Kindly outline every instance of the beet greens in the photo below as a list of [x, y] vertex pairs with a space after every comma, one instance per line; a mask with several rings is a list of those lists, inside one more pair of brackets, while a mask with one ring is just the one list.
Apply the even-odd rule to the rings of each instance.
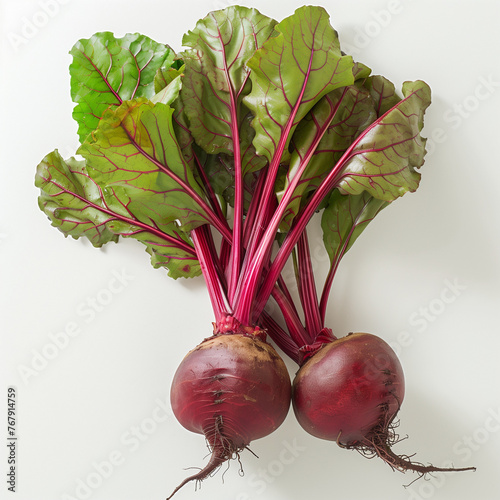
[[[71, 51], [71, 93], [81, 146], [77, 158], [63, 159], [57, 151], [48, 154], [38, 166], [35, 184], [40, 188], [39, 207], [65, 236], [85, 237], [96, 247], [130, 237], [144, 244], [154, 267], [164, 268], [173, 279], [204, 276], [214, 312], [214, 334], [208, 341], [227, 334], [265, 341], [266, 332], [286, 355], [302, 366], [337, 340], [325, 325], [328, 296], [341, 259], [367, 225], [380, 211], [405, 193], [417, 190], [425, 154], [425, 140], [421, 135], [424, 113], [430, 102], [430, 89], [424, 81], [404, 82], [400, 96], [392, 83], [342, 52], [338, 38], [323, 7], [303, 6], [279, 23], [250, 8], [234, 6], [210, 13], [181, 39], [185, 50], [176, 55], [172, 48], [136, 33], [119, 39], [107, 31], [77, 42]], [[247, 433], [235, 424], [230, 429], [221, 423], [230, 421], [231, 408], [220, 397], [226, 390], [215, 373], [209, 372], [215, 388], [205, 389], [219, 395], [211, 404], [225, 408], [195, 427], [183, 421], [185, 396], [175, 384], [172, 388], [181, 423], [191, 430], [205, 434], [212, 451], [211, 470], [247, 447], [250, 440], [266, 435], [280, 425], [289, 404], [289, 381], [284, 382], [281, 406], [268, 416], [273, 425]], [[331, 264], [321, 294], [317, 295], [306, 229], [315, 213], [322, 210], [321, 225]], [[388, 428], [401, 402], [383, 391], [374, 422]], [[293, 297], [281, 274], [288, 260], [293, 259], [298, 285], [298, 299]], [[222, 363], [220, 371], [237, 381], [249, 366], [247, 362], [238, 368]], [[271, 299], [277, 303], [283, 318], [270, 315], [265, 306]], [[367, 449], [367, 442], [345, 442], [333, 436], [342, 446]], [[415, 469], [409, 460], [391, 464], [400, 470]], [[237, 382], [232, 389], [234, 397], [247, 389]], [[395, 371], [375, 378], [385, 384]], [[196, 475], [187, 480], [201, 480], [209, 473]], [[193, 352], [204, 352], [206, 345], [202, 342]], [[269, 404], [256, 398], [258, 408]], [[379, 410], [390, 405], [392, 414]], [[389, 444], [385, 436], [380, 449]]]

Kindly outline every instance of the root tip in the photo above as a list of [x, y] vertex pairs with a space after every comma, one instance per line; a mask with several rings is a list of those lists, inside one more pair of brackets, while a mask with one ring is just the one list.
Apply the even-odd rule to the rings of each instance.
[[195, 481], [200, 483], [214, 472], [225, 462], [235, 457], [239, 458], [239, 453], [243, 449], [235, 446], [233, 442], [219, 434], [214, 445], [211, 446], [211, 454], [210, 459], [206, 466], [196, 473], [186, 478], [177, 486], [166, 500], [171, 500], [174, 495], [184, 486], [191, 481]]
[[190, 476], [185, 479], [177, 486], [166, 500], [170, 500], [180, 489], [188, 483], [192, 481], [201, 482], [219, 467], [227, 460], [226, 456], [222, 455], [214, 448], [210, 460], [206, 466], [197, 473]]
[[[392, 446], [401, 440], [395, 431], [398, 424], [391, 420], [388, 424], [384, 424], [373, 430], [370, 436], [366, 438], [363, 442], [352, 445], [340, 445], [346, 448], [356, 449], [362, 454], [370, 458], [374, 456], [378, 456], [394, 470], [404, 473], [410, 471], [418, 473], [419, 477], [416, 480], [428, 474], [435, 472], [453, 472], [476, 471], [476, 467], [464, 467], [460, 468], [450, 467], [437, 467], [431, 464], [426, 465], [420, 462], [412, 461], [412, 456], [406, 455], [398, 455], [392, 450]], [[338, 441], [341, 439], [339, 435]]]
[[413, 471], [419, 474], [419, 477], [423, 477], [427, 474], [435, 472], [452, 472], [475, 471], [476, 467], [465, 467], [461, 468], [449, 467], [437, 467], [431, 464], [427, 465], [419, 462], [412, 461], [410, 456], [406, 455], [397, 455], [391, 448], [392, 444], [386, 435], [383, 434], [378, 436], [369, 443], [368, 448], [390, 466], [393, 470], [397, 470], [401, 472]]

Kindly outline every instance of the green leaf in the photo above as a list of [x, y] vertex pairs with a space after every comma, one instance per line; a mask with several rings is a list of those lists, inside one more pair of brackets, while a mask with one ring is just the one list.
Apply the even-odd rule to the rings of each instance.
[[38, 200], [41, 209], [62, 233], [75, 239], [86, 237], [95, 247], [99, 247], [111, 241], [117, 242], [120, 237], [130, 237], [143, 243], [151, 256], [151, 261], [154, 267], [165, 267], [172, 278], [192, 277], [202, 273], [190, 240], [181, 232], [175, 222], [163, 226], [162, 230], [139, 221], [131, 211], [114, 212], [104, 198], [102, 189], [89, 175], [85, 161], [79, 161], [73, 158], [66, 161], [55, 151], [46, 156], [38, 166], [34, 184], [41, 190]]
[[154, 79], [154, 85], [155, 93], [158, 93], [170, 84], [171, 82], [184, 73], [185, 65], [183, 64], [178, 68], [172, 67], [168, 67], [164, 66], [157, 70]]
[[252, 124], [257, 134], [253, 142], [258, 154], [266, 156], [270, 163], [276, 154], [284, 161], [288, 161], [288, 146], [294, 129], [314, 105], [325, 95], [340, 87], [350, 85], [354, 82], [353, 69], [353, 59], [349, 56], [342, 56], [336, 31], [330, 26], [328, 13], [321, 7], [304, 6], [296, 10], [293, 15], [285, 19], [276, 26], [278, 35], [268, 39], [247, 63], [251, 71], [252, 90], [245, 99], [245, 103], [255, 117]]
[[134, 212], [141, 221], [155, 224], [159, 229], [177, 219], [185, 232], [202, 224], [211, 222], [209, 211], [202, 189], [197, 183], [189, 167], [184, 160], [175, 136], [172, 120], [173, 108], [160, 103], [154, 104], [146, 99], [140, 98], [135, 100], [125, 102], [117, 108], [109, 110], [105, 113], [96, 130], [79, 149], [78, 153], [87, 159], [88, 171], [94, 181], [102, 188], [105, 201], [112, 209], [120, 212], [126, 209]]
[[391, 201], [406, 193], [415, 191], [419, 185], [420, 175], [417, 170], [424, 162], [426, 140], [419, 135], [423, 125], [424, 112], [431, 102], [430, 88], [425, 82], [417, 81], [403, 83], [403, 92], [404, 98], [367, 128], [353, 144], [341, 165], [336, 185], [342, 193], [359, 194], [365, 190], [376, 198], [387, 201]]
[[354, 79], [355, 81], [360, 80], [364, 80], [368, 78], [371, 73], [371, 69], [367, 66], [362, 63], [358, 62], [355, 62], [353, 68], [353, 73]]
[[197, 172], [197, 163], [195, 149], [196, 145], [192, 135], [189, 130], [187, 118], [184, 111], [184, 105], [179, 97], [173, 104], [174, 111], [172, 119], [173, 119], [173, 125], [176, 138], [185, 163], [189, 166], [191, 170], [195, 173]]
[[[330, 196], [322, 214], [321, 225], [323, 232], [323, 240], [331, 262], [331, 267], [335, 268], [343, 257], [366, 227], [381, 210], [389, 205], [389, 201], [380, 200], [371, 196], [368, 192], [364, 191], [357, 195], [342, 195], [339, 190], [335, 189]], [[361, 126], [351, 134], [338, 134], [342, 137], [350, 136], [349, 142], [353, 141], [359, 133], [363, 130], [377, 117], [381, 117], [401, 100], [397, 95], [393, 83], [379, 75], [368, 76], [364, 74], [363, 81], [364, 92], [360, 87], [359, 92], [366, 94], [367, 91], [372, 99], [370, 121]], [[338, 152], [332, 152], [332, 160], [336, 163], [347, 147], [345, 147]], [[353, 112], [353, 116], [362, 116]], [[319, 149], [324, 149], [321, 145]]]
[[323, 240], [331, 262], [332, 266], [336, 266], [345, 253], [349, 250], [355, 241], [377, 214], [390, 203], [388, 202], [374, 198], [366, 192], [356, 195], [342, 195], [338, 190], [334, 190], [328, 201], [328, 204], [322, 213], [321, 224], [323, 232]]
[[208, 153], [213, 154], [223, 153], [231, 155], [238, 154], [241, 159], [241, 166], [243, 173], [265, 165], [265, 159], [257, 165], [248, 161], [256, 156], [252, 144], [254, 133], [248, 118], [249, 113], [241, 101], [250, 90], [249, 71], [246, 62], [254, 53], [273, 33], [276, 21], [262, 15], [255, 9], [236, 6], [232, 6], [225, 9], [212, 12], [198, 22], [195, 29], [187, 33], [183, 38], [183, 45], [191, 48], [181, 54], [186, 66], [181, 97], [190, 130], [197, 144]]
[[146, 251], [151, 255], [151, 263], [155, 269], [164, 268], [168, 270], [168, 274], [172, 279], [185, 278], [191, 278], [201, 275], [201, 267], [191, 242], [185, 234], [180, 230], [175, 222], [170, 223], [165, 229], [167, 235], [180, 241], [191, 247], [191, 251], [181, 248], [171, 240], [167, 240], [164, 235], [159, 235], [151, 232], [140, 230], [142, 228], [117, 220], [108, 223], [108, 227], [122, 237], [131, 237], [146, 246]]
[[143, 35], [137, 34], [128, 34], [121, 38], [116, 38], [111, 32], [100, 32], [87, 39], [80, 39], [69, 53], [74, 57], [70, 66], [71, 84], [71, 96], [76, 105], [72, 114], [79, 126], [78, 133], [82, 143], [90, 132], [96, 129], [100, 118], [107, 108], [118, 106], [124, 101], [139, 97], [151, 97], [155, 94], [153, 82], [156, 71], [163, 66], [170, 66], [174, 61], [175, 53], [169, 46], [158, 43]]
[[176, 138], [185, 161], [190, 167], [196, 177], [196, 163], [195, 154], [193, 149], [194, 141], [188, 127], [188, 122], [184, 110], [184, 106], [180, 98], [180, 90], [182, 87], [185, 69], [185, 65], [182, 60], [177, 59], [170, 68], [163, 67], [158, 70], [154, 81], [156, 94], [151, 101], [157, 101], [169, 104], [174, 108], [173, 123]]
[[49, 218], [54, 226], [58, 228], [65, 236], [71, 236], [75, 239], [85, 236], [95, 247], [100, 247], [110, 241], [117, 241], [119, 237], [106, 226], [110, 216], [105, 212], [106, 208], [101, 196], [101, 191], [88, 175], [84, 161], [79, 161], [73, 158], [64, 161], [57, 150], [46, 156], [38, 166], [35, 179], [35, 184], [41, 191], [38, 200], [39, 207]]
[[151, 102], [156, 103], [160, 103], [168, 105], [175, 107], [180, 91], [182, 87], [182, 74], [180, 74], [173, 79], [164, 87], [160, 90], [151, 98]]
[[374, 75], [369, 77], [364, 81], [363, 85], [370, 93], [375, 104], [375, 108], [377, 112], [377, 117], [381, 116], [398, 103], [399, 103], [401, 99], [396, 93], [394, 84], [384, 77], [380, 75]]
[[[294, 190], [292, 200], [287, 207], [287, 211], [280, 227], [281, 231], [288, 231], [294, 218], [299, 211], [301, 206], [307, 202], [307, 194], [316, 189], [328, 173], [361, 132], [377, 118], [373, 101], [368, 91], [360, 87], [354, 85], [341, 89], [337, 89], [323, 97], [300, 123], [292, 139], [293, 149], [284, 187], [282, 191], [277, 193], [279, 200], [301, 166], [307, 159], [312, 147], [316, 148], [307, 164], [298, 184]], [[326, 125], [326, 131], [317, 144], [315, 143]]]

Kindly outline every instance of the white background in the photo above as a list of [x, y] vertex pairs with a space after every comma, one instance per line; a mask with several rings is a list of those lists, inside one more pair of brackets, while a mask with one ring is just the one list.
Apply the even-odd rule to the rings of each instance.
[[[234, 3], [215, 0], [193, 1], [1, 0], [1, 154], [0, 240], [1, 272], [0, 497], [21, 500], [162, 500], [186, 475], [185, 467], [203, 465], [206, 450], [203, 438], [182, 429], [168, 410], [170, 380], [183, 355], [211, 332], [212, 313], [202, 280], [172, 281], [164, 271], [152, 269], [143, 247], [132, 240], [97, 251], [87, 243], [63, 238], [39, 210], [33, 182], [36, 164], [56, 147], [67, 157], [75, 153], [77, 138], [69, 93], [68, 52], [76, 40], [106, 29], [115, 33], [140, 32], [180, 50], [181, 35], [210, 11]], [[353, 331], [369, 331], [385, 338], [398, 352], [406, 373], [407, 391], [400, 417], [400, 435], [410, 435], [394, 449], [427, 463], [477, 466], [477, 473], [439, 474], [406, 487], [417, 476], [392, 472], [387, 465], [311, 437], [299, 428], [292, 413], [274, 435], [253, 443], [252, 449], [260, 459], [245, 451], [241, 457], [245, 474], [242, 478], [234, 461], [227, 472], [207, 480], [196, 494], [192, 483], [177, 494], [177, 499], [290, 500], [306, 498], [354, 500], [491, 499], [499, 497], [500, 406], [499, 263], [500, 166], [498, 162], [500, 82], [500, 10], [498, 1], [323, 0], [346, 51], [401, 86], [403, 80], [424, 79], [433, 89], [433, 103], [428, 111], [423, 135], [429, 137], [429, 151], [419, 191], [398, 201], [375, 220], [344, 259], [333, 289], [328, 319], [337, 336]], [[18, 398], [17, 494], [7, 492], [6, 412], [8, 386], [16, 386]], [[253, 0], [250, 5], [279, 20], [291, 14], [302, 2], [294, 0]], [[318, 277], [327, 269], [318, 231], [311, 232]], [[54, 338], [68, 338], [58, 349]]]

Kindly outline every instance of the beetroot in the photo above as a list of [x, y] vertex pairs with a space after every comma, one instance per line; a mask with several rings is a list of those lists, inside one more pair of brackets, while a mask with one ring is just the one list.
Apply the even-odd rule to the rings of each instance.
[[254, 440], [268, 435], [282, 424], [290, 408], [291, 388], [290, 378], [286, 366], [273, 347], [254, 334], [220, 334], [205, 340], [186, 355], [175, 373], [171, 390], [171, 405], [176, 418], [187, 430], [204, 435], [211, 450], [211, 457], [207, 465], [197, 473], [184, 480], [175, 490], [171, 496], [186, 483], [193, 480], [201, 481], [227, 460], [234, 458]]
[[293, 401], [295, 413], [301, 426], [311, 434], [322, 439], [335, 440], [346, 446], [367, 445], [371, 443], [373, 430], [379, 428], [381, 424], [392, 420], [399, 408], [404, 396], [404, 377], [401, 365], [389, 346], [379, 338], [373, 335], [362, 333], [356, 333], [327, 344], [303, 365], [296, 376], [293, 386]]
[[378, 455], [392, 467], [401, 471], [412, 470], [421, 474], [436, 471], [448, 471], [471, 470], [475, 468], [453, 469], [445, 469], [413, 462], [409, 458], [396, 455], [390, 447], [397, 439], [394, 429], [394, 421], [404, 397], [404, 377], [401, 365], [396, 355], [389, 345], [377, 336], [365, 333], [354, 333], [340, 339], [336, 339], [322, 346], [306, 360], [299, 370], [293, 383], [292, 401], [295, 414], [300, 425], [310, 434], [323, 439], [336, 441], [339, 446], [358, 450], [369, 456]]

